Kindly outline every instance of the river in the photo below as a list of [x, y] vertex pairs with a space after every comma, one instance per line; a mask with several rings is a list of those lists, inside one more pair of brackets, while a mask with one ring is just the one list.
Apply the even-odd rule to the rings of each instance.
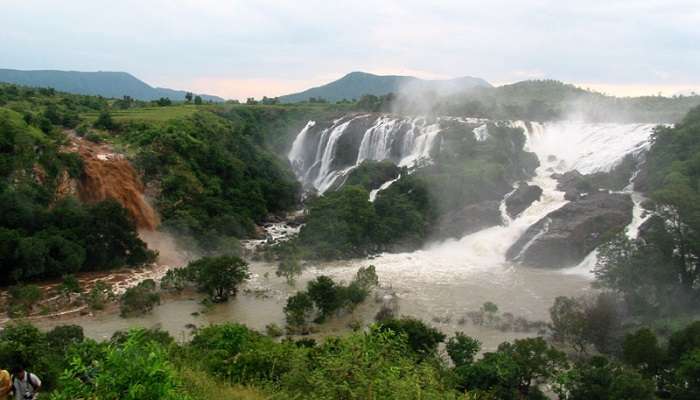
[[[646, 150], [653, 125], [591, 124], [565, 121], [546, 124], [512, 122], [527, 131], [527, 149], [536, 153], [541, 164], [529, 183], [543, 188], [543, 196], [513, 220], [504, 215], [504, 225], [494, 227], [454, 240], [430, 244], [421, 250], [408, 253], [383, 254], [374, 258], [308, 265], [294, 288], [275, 275], [276, 265], [258, 262], [251, 262], [252, 277], [238, 297], [225, 304], [216, 305], [205, 310], [197, 295], [166, 301], [147, 316], [124, 319], [114, 313], [40, 321], [39, 325], [47, 329], [58, 324], [73, 323], [83, 326], [87, 336], [97, 339], [109, 338], [113, 332], [135, 326], [163, 328], [180, 340], [188, 339], [194, 325], [199, 327], [228, 321], [242, 323], [261, 331], [270, 323], [284, 326], [283, 308], [287, 297], [323, 273], [337, 280], [349, 281], [360, 266], [376, 265], [383, 292], [396, 293], [398, 314], [420, 318], [449, 334], [461, 331], [482, 341], [484, 350], [492, 350], [502, 341], [537, 334], [533, 332], [505, 331], [472, 323], [466, 314], [477, 310], [487, 301], [495, 303], [501, 312], [532, 321], [547, 321], [549, 308], [557, 296], [581, 296], [590, 292], [591, 270], [595, 264], [595, 251], [576, 267], [561, 270], [529, 268], [506, 261], [505, 252], [532, 224], [567, 203], [550, 174], [577, 169], [583, 173], [609, 170], [627, 154], [638, 154]], [[312, 142], [308, 131], [315, 125], [311, 122], [299, 135], [289, 156], [302, 179], [310, 184], [316, 182], [321, 193], [336, 177], [348, 172], [329, 169], [334, 156], [326, 153], [343, 133], [345, 121], [337, 120], [337, 126], [330, 127], [317, 138], [330, 144]], [[350, 325], [371, 324], [383, 301], [371, 298], [351, 314], [334, 318], [321, 327], [320, 336], [348, 331]], [[424, 152], [425, 142], [436, 136], [434, 125], [415, 120], [410, 123], [402, 159], [412, 162]], [[359, 152], [357, 166], [364, 158], [383, 158], [382, 152], [366, 150], [367, 143], [382, 143], [382, 151], [388, 151], [387, 140], [395, 133], [384, 126], [401, 126], [390, 121], [380, 120], [367, 131]], [[641, 221], [638, 194], [632, 193], [635, 200], [634, 220], [627, 233], [634, 236]], [[489, 133], [480, 130], [481, 140]]]

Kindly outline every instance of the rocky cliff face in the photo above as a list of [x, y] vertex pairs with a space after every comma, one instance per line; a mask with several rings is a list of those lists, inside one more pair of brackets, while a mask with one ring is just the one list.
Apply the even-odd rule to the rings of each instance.
[[552, 212], [529, 228], [509, 249], [506, 255], [507, 259], [531, 266], [547, 268], [559, 268], [573, 266], [581, 262], [585, 256], [605, 241], [608, 235], [623, 229], [631, 222], [633, 204], [629, 195], [625, 194], [602, 192], [597, 192], [585, 196], [580, 199]]
[[459, 210], [448, 213], [441, 218], [438, 225], [437, 234], [438, 238], [460, 238], [464, 236], [502, 223], [499, 207], [500, 201], [484, 201], [482, 202], [468, 205]]

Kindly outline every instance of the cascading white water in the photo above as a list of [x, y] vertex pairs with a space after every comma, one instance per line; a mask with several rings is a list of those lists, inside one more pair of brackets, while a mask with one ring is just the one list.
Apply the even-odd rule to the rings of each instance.
[[[650, 136], [655, 125], [623, 124], [595, 124], [570, 121], [547, 123], [526, 123], [514, 120], [511, 125], [524, 128], [527, 133], [526, 149], [537, 154], [541, 164], [528, 184], [540, 186], [543, 190], [542, 197], [522, 213], [504, 225], [489, 228], [466, 236], [458, 240], [449, 240], [412, 253], [392, 254], [383, 254], [376, 263], [402, 264], [406, 274], [427, 274], [432, 279], [443, 279], [447, 281], [461, 273], [471, 274], [480, 271], [511, 267], [505, 256], [507, 250], [533, 224], [567, 203], [562, 192], [556, 190], [557, 182], [551, 176], [554, 172], [562, 173], [575, 169], [583, 173], [610, 171], [628, 154], [637, 154], [648, 148]], [[575, 267], [562, 272], [589, 275], [590, 266], [582, 265], [585, 269]], [[636, 230], [641, 223], [638, 217], [627, 230]], [[591, 261], [591, 255], [586, 260]]]
[[[445, 279], [460, 271], [475, 271], [509, 265], [505, 256], [507, 249], [535, 222], [567, 203], [562, 193], [556, 190], [557, 183], [550, 175], [575, 170], [585, 174], [611, 171], [627, 154], [637, 155], [648, 149], [650, 137], [655, 125], [642, 124], [589, 123], [574, 121], [565, 121], [541, 123], [534, 122], [512, 121], [511, 126], [523, 128], [527, 135], [526, 149], [538, 155], [540, 164], [529, 184], [540, 186], [543, 190], [542, 197], [514, 219], [504, 216], [504, 225], [483, 230], [456, 240], [450, 240], [416, 252], [401, 254], [384, 254], [379, 259], [383, 261], [411, 259], [418, 260], [421, 267], [416, 268], [415, 262], [401, 264], [410, 265], [410, 273], [419, 273], [422, 268], [430, 271], [431, 278], [444, 273]], [[305, 152], [316, 152], [316, 162], [312, 165], [300, 168], [297, 173], [303, 178], [313, 177], [313, 184], [321, 192], [329, 188], [332, 183], [364, 160], [377, 160], [390, 159], [400, 165], [413, 166], [421, 159], [429, 159], [431, 150], [440, 132], [440, 119], [430, 122], [424, 118], [399, 118], [387, 116], [377, 117], [363, 134], [355, 164], [337, 169], [331, 167], [338, 138], [344, 134], [354, 119], [368, 117], [358, 116], [337, 121], [317, 135], [317, 140], [309, 139], [310, 125], [301, 131], [289, 156], [291, 161], [303, 159]], [[489, 132], [483, 120], [463, 120], [453, 119], [473, 126], [468, 131], [473, 133], [478, 140], [486, 140]], [[635, 200], [635, 217], [628, 231], [634, 234], [642, 221], [639, 194], [632, 193]], [[595, 254], [588, 256], [579, 266], [565, 271], [572, 272], [588, 272], [595, 259]], [[310, 147], [302, 151], [296, 143], [305, 143]], [[320, 159], [319, 173], [314, 174]], [[502, 214], [506, 204], [501, 204]]]
[[[316, 123], [311, 120], [297, 136], [288, 157], [298, 177], [307, 188], [314, 188], [321, 194], [335, 185], [353, 169], [366, 160], [393, 160], [398, 166], [411, 168], [430, 159], [430, 155], [440, 131], [440, 118], [429, 121], [426, 117], [404, 118], [388, 116], [357, 115], [337, 120], [320, 132], [313, 132]], [[345, 165], [336, 165], [338, 150], [348, 151], [339, 147], [339, 142], [344, 136], [356, 134], [354, 124], [358, 126], [374, 118], [368, 129], [363, 132], [356, 151], [357, 155], [352, 163]], [[458, 120], [463, 123], [474, 123], [470, 120]]]
[[401, 177], [400, 173], [397, 177], [386, 182], [385, 182], [377, 189], [372, 190], [369, 195], [369, 200], [370, 202], [374, 202], [379, 192], [385, 190], [395, 182], [401, 178]]

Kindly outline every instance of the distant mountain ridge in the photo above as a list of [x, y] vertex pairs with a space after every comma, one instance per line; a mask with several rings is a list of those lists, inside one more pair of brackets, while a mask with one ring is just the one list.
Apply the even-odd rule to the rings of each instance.
[[[126, 95], [135, 99], [147, 101], [156, 100], [163, 97], [179, 101], [184, 100], [187, 91], [153, 87], [126, 72], [99, 71], [95, 72], [49, 70], [28, 70], [0, 69], [0, 82], [36, 87], [50, 87], [60, 91], [77, 94], [101, 96], [112, 98], [121, 98]], [[221, 102], [225, 100], [217, 96], [199, 94], [204, 101]]]
[[466, 77], [444, 80], [426, 80], [409, 76], [387, 75], [377, 75], [364, 72], [352, 72], [333, 82], [297, 93], [280, 96], [280, 102], [287, 103], [305, 101], [311, 98], [321, 98], [333, 102], [345, 99], [357, 99], [366, 94], [380, 96], [407, 88], [411, 90], [435, 90], [441, 92], [454, 93], [480, 87], [485, 89], [493, 86], [482, 78]]

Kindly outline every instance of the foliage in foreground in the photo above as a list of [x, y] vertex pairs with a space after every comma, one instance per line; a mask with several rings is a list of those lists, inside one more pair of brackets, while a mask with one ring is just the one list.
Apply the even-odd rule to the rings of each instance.
[[625, 338], [624, 356], [600, 356], [568, 358], [541, 338], [529, 338], [503, 343], [495, 350], [477, 358], [480, 342], [459, 333], [447, 340], [446, 350], [453, 364], [447, 364], [438, 346], [446, 337], [421, 321], [404, 319], [390, 321], [338, 337], [328, 337], [318, 345], [312, 340], [274, 339], [237, 324], [212, 325], [198, 330], [189, 343], [178, 344], [164, 331], [139, 329], [116, 333], [111, 340], [99, 343], [83, 337], [82, 328], [75, 326], [58, 327], [46, 334], [27, 324], [11, 324], [0, 332], [0, 363], [9, 368], [22, 364], [42, 378], [52, 399], [242, 399], [277, 398], [342, 399], [543, 399], [542, 385], [547, 384], [564, 400], [610, 399], [621, 400], [668, 398], [675, 400], [695, 400], [700, 392], [700, 320], [673, 334], [664, 347], [651, 332], [640, 331]]

